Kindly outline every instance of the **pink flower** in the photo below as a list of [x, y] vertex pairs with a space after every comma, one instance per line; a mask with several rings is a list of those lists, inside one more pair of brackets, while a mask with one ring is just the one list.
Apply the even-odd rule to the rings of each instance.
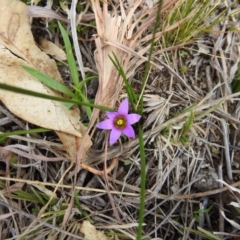
[[127, 97], [120, 105], [118, 111], [119, 112], [106, 112], [106, 114], [109, 119], [103, 121], [98, 123], [96, 126], [98, 128], [107, 130], [111, 130], [109, 141], [110, 145], [113, 145], [120, 137], [122, 133], [129, 137], [130, 138], [135, 138], [135, 134], [134, 130], [131, 125], [139, 121], [141, 117], [140, 115], [136, 114], [128, 114], [128, 111], [129, 105]]

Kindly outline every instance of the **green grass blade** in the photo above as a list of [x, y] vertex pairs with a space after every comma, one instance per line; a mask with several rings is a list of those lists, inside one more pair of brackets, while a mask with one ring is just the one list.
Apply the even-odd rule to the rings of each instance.
[[146, 179], [146, 161], [144, 144], [143, 135], [143, 129], [141, 124], [139, 122], [138, 126], [138, 130], [139, 146], [140, 150], [141, 166], [141, 181], [140, 200], [140, 206], [138, 226], [137, 235], [137, 240], [142, 240], [142, 228], [144, 221], [145, 200]]
[[[138, 125], [138, 132], [140, 152], [141, 164], [141, 183], [140, 200], [139, 221], [138, 220], [139, 223], [137, 231], [137, 240], [142, 240], [142, 227], [144, 220], [145, 200], [146, 179], [146, 160], [144, 144], [143, 135], [143, 128], [139, 122]], [[153, 53], [155, 38], [156, 32], [159, 25], [160, 19], [160, 14], [162, 6], [162, 0], [159, 0], [158, 3], [157, 14], [153, 29], [153, 34], [147, 62], [146, 65], [144, 73], [143, 82], [141, 88], [141, 93], [140, 102], [138, 110], [138, 114], [142, 115], [143, 111], [143, 94], [146, 84], [147, 80], [148, 72], [150, 68], [150, 61]]]
[[129, 100], [134, 111], [136, 111], [135, 106], [137, 102], [137, 98], [133, 89], [129, 83], [125, 73], [120, 63], [120, 62], [114, 52], [113, 54], [112, 52], [113, 56], [114, 57], [109, 56], [110, 59], [119, 73], [122, 77], [124, 81], [125, 86], [128, 96]]
[[87, 213], [82, 207], [78, 197], [78, 195], [76, 191], [74, 191], [74, 198], [77, 206], [80, 211], [87, 220], [92, 224], [93, 224], [93, 221]]
[[198, 104], [193, 104], [189, 106], [184, 109], [183, 110], [179, 115], [190, 111], [191, 110], [193, 110], [197, 105]]
[[0, 137], [8, 137], [14, 135], [23, 135], [27, 134], [40, 133], [51, 131], [51, 130], [43, 128], [36, 128], [38, 129], [22, 130], [15, 131], [4, 133], [0, 133]]
[[183, 8], [182, 6], [183, 10], [183, 12], [181, 9], [180, 13], [181, 11], [182, 13], [183, 18], [189, 15], [191, 11], [193, 5], [195, 1], [196, 0], [189, 0], [191, 1], [187, 0], [189, 1], [185, 1], [185, 3], [183, 3]]
[[[71, 43], [67, 33], [59, 21], [58, 23], [59, 27], [63, 38], [66, 49], [67, 57], [68, 62], [71, 74], [75, 89], [78, 88], [80, 82], [76, 63], [73, 53]], [[82, 89], [81, 87], [79, 90], [81, 92], [81, 96], [85, 96], [80, 99], [85, 102], [89, 102]], [[91, 111], [90, 107], [86, 106], [86, 112], [89, 119], [91, 118], [92, 111]], [[85, 79], [83, 82], [82, 80], [80, 87], [85, 84]], [[67, 107], [70, 107], [72, 105], [67, 105]]]
[[189, 116], [187, 120], [184, 124], [182, 131], [182, 135], [184, 135], [191, 127], [193, 123], [194, 117], [194, 115], [192, 111], [191, 111]]
[[[83, 93], [73, 86], [73, 87], [76, 91], [80, 91], [77, 93], [79, 94], [79, 98], [83, 101], [87, 103], [91, 103], [90, 102], [88, 99]], [[89, 106], [85, 106], [85, 108], [89, 121], [91, 119], [92, 111], [90, 107]]]
[[7, 137], [15, 135], [23, 135], [27, 134], [40, 133], [51, 131], [51, 130], [46, 129], [42, 128], [36, 128], [38, 129], [22, 130], [14, 131], [5, 133], [1, 133], [0, 131], [0, 143], [4, 142], [5, 141]]
[[11, 196], [14, 199], [23, 200], [33, 202], [41, 203], [38, 198], [34, 195], [27, 192], [20, 190], [15, 191]]
[[44, 206], [46, 203], [40, 194], [32, 187], [31, 188], [31, 189], [36, 197], [40, 203]]
[[200, 227], [198, 227], [198, 230], [202, 232], [206, 235], [207, 238], [214, 240], [221, 240], [221, 238], [220, 238], [209, 231], [207, 231], [204, 229]]
[[197, 227], [199, 231], [189, 228], [185, 228], [191, 232], [203, 237], [210, 240], [221, 240], [221, 238], [219, 238], [219, 237], [204, 229], [200, 227]]
[[26, 66], [22, 66], [24, 69], [25, 70], [30, 74], [49, 87], [53, 89], [63, 93], [70, 96], [74, 97], [75, 96], [73, 92], [64, 85], [55, 80], [43, 73], [33, 68]]
[[[93, 80], [98, 76], [91, 76], [86, 78], [77, 85], [79, 86], [72, 86], [75, 90], [76, 91], [76, 95], [78, 94], [79, 99], [80, 99], [85, 102], [89, 102], [90, 104], [90, 102], [83, 92], [83, 88], [85, 84], [89, 81]], [[86, 111], [89, 121], [91, 118], [92, 112], [91, 108], [86, 106]]]
[[160, 16], [162, 5], [163, 0], [159, 0], [158, 2], [158, 6], [157, 13], [153, 29], [153, 33], [150, 47], [149, 51], [148, 58], [144, 72], [143, 81], [142, 80], [141, 91], [140, 100], [138, 110], [138, 112], [141, 116], [143, 113], [143, 93], [146, 85], [147, 79], [149, 72], [151, 63], [150, 63], [154, 49], [155, 38], [157, 30], [159, 26], [160, 20]]
[[58, 24], [58, 25], [61, 32], [66, 49], [67, 58], [71, 74], [73, 82], [75, 86], [79, 83], [79, 79], [78, 72], [76, 64], [73, 53], [70, 40], [66, 31], [63, 27], [59, 21]]
[[97, 76], [92, 76], [85, 78], [85, 79], [80, 82], [79, 82], [78, 86], [75, 87], [76, 88], [77, 87], [77, 89], [74, 89], [79, 92], [83, 92], [83, 88], [87, 83], [88, 82], [95, 79], [96, 80], [97, 80]]

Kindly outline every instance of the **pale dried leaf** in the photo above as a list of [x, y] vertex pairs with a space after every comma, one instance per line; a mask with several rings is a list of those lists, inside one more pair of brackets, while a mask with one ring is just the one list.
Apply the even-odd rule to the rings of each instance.
[[81, 230], [81, 233], [85, 234], [85, 238], [89, 240], [110, 240], [110, 238], [109, 238], [100, 231], [96, 230], [96, 229], [91, 223], [87, 221], [83, 221], [82, 226], [80, 232]]
[[117, 38], [121, 20], [121, 16], [111, 17], [109, 13], [105, 13], [103, 21], [104, 21], [104, 25], [100, 29], [105, 31], [103, 33], [99, 32], [99, 36], [96, 40], [97, 50], [95, 53], [95, 58], [98, 70], [99, 70], [99, 88], [96, 96], [95, 103], [100, 104], [111, 107], [114, 107], [119, 91], [122, 89], [123, 81], [120, 77], [116, 69], [110, 60], [109, 55], [112, 56], [113, 51], [120, 60], [120, 52], [117, 48], [110, 46], [105, 46], [104, 39], [112, 40], [113, 42], [117, 41]]
[[18, 0], [7, 0], [5, 1], [0, 1], [0, 44], [4, 45], [7, 48], [16, 55], [23, 59], [37, 69], [41, 71], [50, 76], [56, 80], [63, 82], [57, 68], [55, 61], [51, 59], [35, 45], [34, 39], [32, 35], [29, 23], [29, 19], [27, 17], [27, 10], [26, 5]]
[[[138, 227], [139, 224], [137, 223], [130, 223], [126, 224], [120, 224], [122, 225], [117, 224], [116, 226], [116, 224], [105, 226], [101, 226], [97, 228], [106, 229], [127, 229], [135, 227]], [[141, 225], [146, 226], [146, 224], [144, 223]]]
[[3, 147], [0, 147], [0, 161], [7, 163], [7, 161], [9, 161], [11, 154], [11, 152]]
[[224, 181], [220, 179], [217, 180], [217, 181], [225, 185], [231, 190], [236, 192], [240, 194], [240, 190], [237, 188], [231, 186]]
[[201, 41], [197, 41], [198, 49], [198, 54], [209, 54], [210, 52], [210, 47], [206, 44], [205, 44]]
[[236, 208], [240, 208], [240, 203], [236, 202], [232, 202], [228, 205], [231, 205], [235, 207]]
[[55, 44], [41, 37], [40, 37], [38, 42], [39, 46], [46, 54], [50, 55], [55, 59], [59, 61], [63, 61], [66, 60], [66, 53], [59, 47]]
[[1, 190], [0, 189], [0, 193], [1, 195], [13, 193], [17, 191], [22, 190], [25, 184], [26, 183], [20, 182], [16, 183], [15, 183], [10, 186], [7, 187]]
[[36, 17], [47, 18], [56, 19], [65, 22], [69, 22], [68, 19], [63, 17], [59, 15], [51, 9], [46, 8], [48, 7], [43, 7], [31, 5], [27, 7], [27, 12], [29, 17]]
[[15, 211], [15, 213], [11, 213], [3, 214], [0, 215], [0, 219], [1, 221], [6, 219], [10, 217], [16, 213]]
[[[109, 55], [113, 57], [112, 52], [116, 55], [125, 73], [128, 74], [129, 66], [130, 68], [129, 62], [132, 57], [132, 55], [128, 53], [121, 50], [115, 46], [108, 44], [108, 42], [122, 44], [129, 47], [134, 50], [137, 45], [137, 41], [131, 37], [130, 30], [133, 20], [134, 12], [142, 1], [139, 0], [135, 2], [133, 8], [125, 9], [122, 5], [121, 9], [121, 13], [117, 14], [108, 12], [107, 1], [101, 4], [99, 0], [92, 0], [92, 5], [95, 15], [98, 35], [95, 40], [96, 44], [95, 58], [96, 64], [99, 74], [99, 87], [96, 96], [95, 100], [95, 104], [107, 106], [111, 108], [114, 108], [120, 92], [123, 86], [123, 80], [109, 58]], [[92, 116], [92, 122], [94, 122], [98, 116], [99, 110], [94, 109]], [[131, 70], [133, 73], [134, 71], [132, 68]]]
[[149, 126], [153, 127], [162, 123], [165, 121], [166, 116], [170, 115], [169, 114], [170, 109], [175, 106], [175, 104], [171, 104], [168, 99], [163, 98], [157, 95], [149, 94], [145, 94], [144, 97], [144, 107], [145, 111], [149, 113], [149, 115], [145, 123], [144, 124], [144, 128]]
[[[134, 57], [131, 51], [135, 51], [137, 48], [141, 49], [140, 42], [138, 39], [149, 26], [152, 25], [155, 20], [158, 5], [156, 1], [152, 1], [153, 7], [151, 8], [144, 6], [143, 11], [139, 11], [143, 4], [142, 0], [133, 1], [130, 8], [123, 5], [120, 0], [120, 7], [121, 11], [117, 14], [113, 11], [112, 13], [108, 11], [108, 3], [104, 1], [102, 4], [100, 0], [91, 0], [92, 6], [95, 15], [97, 30], [95, 58], [96, 64], [99, 74], [99, 86], [97, 94], [96, 93], [95, 103], [99, 105], [103, 105], [114, 108], [120, 92], [123, 86], [123, 81], [118, 72], [113, 65], [109, 57], [114, 52], [127, 76], [133, 75], [136, 69], [141, 61], [140, 56], [149, 50], [150, 45], [141, 53]], [[166, 11], [169, 8], [178, 0], [171, 0], [173, 1], [163, 0], [162, 12]], [[94, 109], [91, 121], [94, 122], [98, 116], [99, 110]], [[129, 51], [123, 51], [117, 46], [125, 46]], [[152, 38], [152, 34], [148, 34], [149, 40]], [[147, 5], [151, 4], [149, 0]]]
[[224, 211], [220, 210], [220, 211], [222, 215], [225, 219], [226, 220], [234, 227], [235, 227], [235, 228], [240, 230], [240, 225], [236, 222], [226, 217]]
[[[57, 68], [55, 61], [51, 59], [35, 45], [26, 13], [26, 5], [18, 1], [9, 0], [0, 2], [0, 43], [4, 45], [0, 49], [0, 57], [5, 60], [0, 63], [0, 82], [22, 88], [50, 95], [60, 96], [31, 76], [22, 69], [21, 65], [28, 65], [36, 68], [60, 82], [63, 82]], [[80, 116], [78, 109], [74, 108], [70, 110], [65, 108], [62, 103], [34, 97], [23, 95], [1, 90], [0, 99], [9, 109], [13, 113], [26, 121], [42, 127], [55, 130], [72, 159], [76, 159], [77, 150], [81, 143], [82, 138], [87, 129], [79, 122]], [[90, 136], [84, 142], [83, 157], [91, 145]]]
[[47, 196], [57, 198], [56, 192], [55, 194], [53, 191], [52, 191], [48, 189], [43, 185], [42, 186], [39, 182], [39, 184], [33, 184], [35, 183], [31, 184], [38, 189], [40, 191], [47, 195]]

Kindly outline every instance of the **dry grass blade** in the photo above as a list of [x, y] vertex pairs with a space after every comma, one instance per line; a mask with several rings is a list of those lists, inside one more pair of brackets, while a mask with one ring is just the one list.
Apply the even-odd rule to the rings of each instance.
[[[130, 56], [126, 53], [121, 52], [120, 50], [115, 47], [106, 44], [105, 41], [108, 40], [125, 44], [129, 47], [131, 40], [124, 39], [124, 37], [127, 32], [127, 27], [132, 16], [128, 15], [124, 21], [125, 13], [123, 10], [121, 15], [114, 13], [110, 14], [107, 9], [108, 7], [106, 2], [103, 3], [103, 9], [101, 9], [99, 0], [92, 0], [92, 4], [96, 19], [98, 36], [97, 34], [96, 39], [96, 43], [97, 49], [95, 53], [95, 59], [97, 67], [99, 74], [99, 88], [95, 100], [96, 104], [104, 105], [109, 107], [114, 108], [120, 92], [123, 86], [123, 81], [118, 72], [111, 61], [109, 57], [114, 52], [123, 67], [123, 69], [127, 72], [126, 66], [129, 64]], [[98, 115], [99, 111], [94, 108], [93, 114], [92, 121], [95, 121]], [[138, 5], [140, 2], [138, 0]]]
[[79, 46], [76, 27], [76, 8], [77, 2], [78, 1], [74, 0], [72, 2], [70, 13], [70, 17], [71, 29], [74, 47], [75, 52], [77, 60], [80, 70], [82, 77], [83, 81], [85, 78], [85, 74], [82, 59], [81, 52]]
[[[140, 0], [131, 2], [131, 8], [125, 8], [122, 1], [120, 1], [120, 11], [116, 8], [111, 14], [108, 10], [108, 3], [104, 1], [102, 8], [101, 8], [99, 0], [92, 0], [92, 5], [95, 15], [97, 27], [96, 45], [97, 49], [95, 52], [95, 59], [99, 75], [99, 88], [95, 100], [96, 104], [104, 105], [109, 107], [114, 108], [119, 96], [119, 94], [123, 86], [123, 80], [109, 58], [113, 51], [118, 58], [125, 73], [129, 76], [130, 71], [132, 76], [139, 65], [139, 55], [133, 59], [132, 51], [142, 47], [138, 45], [138, 39], [148, 27], [152, 25], [155, 19], [157, 7], [157, 3], [151, 9], [145, 8], [141, 11], [137, 11], [143, 1]], [[164, 11], [174, 4], [176, 0], [174, 1], [164, 1], [162, 11]], [[92, 121], [95, 121], [98, 115], [99, 111], [94, 109]], [[122, 45], [130, 50], [123, 51], [115, 45]], [[146, 15], [149, 19], [142, 20]], [[144, 49], [146, 53], [150, 46]], [[136, 29], [138, 33], [134, 33]]]
[[[135, 139], [123, 145], [121, 149], [117, 147], [110, 148], [107, 154], [107, 160], [108, 160], [126, 153], [125, 157], [131, 155], [133, 151], [135, 151], [138, 146], [138, 139]], [[189, 114], [190, 113], [186, 112], [155, 127], [154, 129], [144, 132], [144, 139], [146, 140], [155, 135], [160, 133], [163, 129], [173, 124], [177, 124], [185, 119]], [[216, 106], [228, 100], [234, 99], [234, 97], [239, 97], [240, 93], [236, 93], [231, 95], [226, 98], [221, 98], [217, 100], [213, 100], [194, 108], [195, 113], [200, 113], [207, 109], [211, 109], [209, 110], [214, 112], [215, 108], [211, 106]], [[97, 164], [102, 162], [105, 157], [105, 152], [103, 151], [96, 151], [88, 154], [88, 155], [85, 162], [87, 164]], [[236, 120], [237, 123], [240, 124], [240, 122]]]
[[[65, 231], [60, 228], [57, 227], [48, 223], [44, 220], [39, 220], [38, 218], [37, 222], [40, 224], [36, 227], [36, 229], [31, 229], [31, 231], [34, 231], [38, 228], [42, 226], [44, 226], [48, 228], [49, 229], [54, 230], [58, 232], [66, 234], [66, 236], [70, 236], [74, 238], [74, 239], [85, 240], [84, 238], [71, 233], [72, 232]], [[4, 202], [1, 198], [0, 200], [0, 204], [4, 206], [10, 210], [10, 211], [18, 214], [21, 216], [27, 217], [27, 218], [32, 220], [36, 220], [36, 218], [34, 215], [30, 214], [18, 209], [16, 206], [11, 206], [13, 205], [9, 202]], [[23, 234], [18, 234], [14, 236], [19, 239], [19, 238], [23, 237], [26, 239], [31, 239], [33, 238], [28, 238]], [[42, 234], [41, 237], [40, 239], [42, 239]]]

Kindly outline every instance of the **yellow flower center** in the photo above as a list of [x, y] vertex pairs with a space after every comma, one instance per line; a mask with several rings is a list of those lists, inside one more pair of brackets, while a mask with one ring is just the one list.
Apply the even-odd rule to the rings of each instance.
[[127, 123], [126, 118], [123, 116], [117, 116], [114, 120], [114, 126], [118, 129], [124, 129], [126, 127]]

